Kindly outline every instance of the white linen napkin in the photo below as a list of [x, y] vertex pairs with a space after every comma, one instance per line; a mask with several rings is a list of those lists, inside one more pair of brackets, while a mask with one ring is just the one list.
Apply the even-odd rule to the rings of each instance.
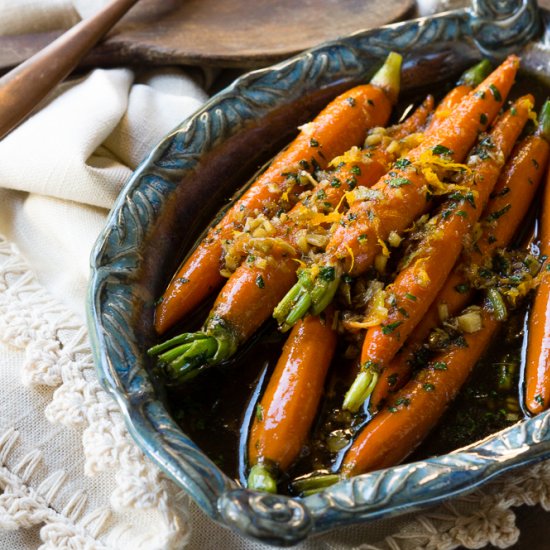
[[89, 252], [104, 222], [107, 211], [137, 165], [159, 140], [200, 106], [208, 96], [184, 71], [175, 69], [146, 74], [138, 78], [128, 69], [94, 70], [85, 76], [62, 86], [45, 106], [0, 142], [0, 181], [2, 201], [0, 205], [0, 232], [18, 244], [36, 272], [40, 281], [75, 312], [84, 315], [83, 297], [88, 276]]

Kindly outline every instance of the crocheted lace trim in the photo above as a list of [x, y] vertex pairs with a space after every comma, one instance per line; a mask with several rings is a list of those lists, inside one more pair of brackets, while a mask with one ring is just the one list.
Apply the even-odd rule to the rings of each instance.
[[[86, 331], [82, 324], [66, 307], [55, 301], [38, 282], [16, 248], [0, 236], [0, 339], [27, 352], [22, 377], [24, 384], [56, 387], [45, 413], [50, 421], [81, 429], [85, 462], [85, 473], [92, 476], [110, 470], [115, 472], [116, 488], [112, 495], [111, 506], [113, 510], [132, 508], [157, 510], [163, 522], [151, 535], [133, 543], [133, 548], [162, 549], [181, 548], [189, 536], [189, 527], [185, 510], [178, 501], [181, 493], [144, 456], [131, 440], [115, 402], [100, 386], [96, 378]], [[396, 533], [377, 545], [365, 544], [358, 547], [362, 550], [451, 550], [461, 545], [468, 548], [480, 548], [488, 544], [503, 548], [514, 544], [519, 536], [512, 507], [537, 503], [550, 511], [550, 462], [545, 462], [491, 483], [485, 489], [445, 504], [408, 522]], [[11, 428], [0, 438], [0, 529], [15, 529], [41, 524], [42, 550], [70, 548], [103, 549], [110, 511], [103, 509], [85, 513], [86, 496], [82, 493], [75, 494], [60, 512], [51, 508], [50, 503], [64, 479], [64, 472], [55, 472], [42, 481], [35, 490], [28, 481], [40, 459], [40, 451], [33, 451], [9, 468], [7, 460], [18, 439], [18, 432]]]
[[[55, 301], [38, 282], [14, 245], [0, 237], [0, 340], [25, 351], [26, 357], [22, 373], [23, 384], [34, 386], [49, 386], [54, 388], [51, 401], [44, 412], [50, 422], [81, 429], [85, 462], [85, 474], [91, 476], [108, 471], [115, 472], [116, 487], [111, 496], [111, 509], [119, 511], [130, 508], [137, 508], [155, 511], [162, 521], [146, 539], [133, 542], [135, 548], [180, 548], [188, 533], [188, 527], [180, 509], [175, 506], [175, 487], [144, 456], [131, 439], [115, 402], [99, 385], [94, 369], [86, 328], [66, 307]], [[76, 537], [72, 548], [103, 548], [97, 538], [100, 528], [89, 529], [93, 521], [86, 516], [76, 525], [70, 502], [66, 505], [67, 511], [56, 513], [48, 507], [48, 500], [26, 485], [25, 479], [17, 474], [18, 468], [9, 472], [1, 459], [0, 483], [4, 492], [0, 497], [0, 527], [7, 525], [12, 529], [38, 523], [46, 523], [40, 532], [46, 548], [64, 548], [58, 537]], [[15, 432], [9, 430], [0, 441], [7, 441], [0, 452], [0, 458], [11, 449]]]

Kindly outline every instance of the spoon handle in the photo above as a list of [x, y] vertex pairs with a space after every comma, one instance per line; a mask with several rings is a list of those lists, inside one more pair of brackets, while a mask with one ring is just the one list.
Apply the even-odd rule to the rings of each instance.
[[0, 78], [0, 139], [21, 122], [52, 89], [56, 85], [72, 72], [82, 58], [114, 25], [138, 0], [114, 0], [95, 15], [78, 23], [42, 50]]

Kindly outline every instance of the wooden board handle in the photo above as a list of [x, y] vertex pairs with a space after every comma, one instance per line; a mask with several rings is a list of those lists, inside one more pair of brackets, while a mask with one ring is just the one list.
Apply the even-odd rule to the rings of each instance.
[[0, 139], [20, 123], [45, 96], [76, 67], [80, 60], [114, 25], [138, 0], [115, 0], [90, 18], [80, 22], [38, 53], [5, 75], [0, 80]]

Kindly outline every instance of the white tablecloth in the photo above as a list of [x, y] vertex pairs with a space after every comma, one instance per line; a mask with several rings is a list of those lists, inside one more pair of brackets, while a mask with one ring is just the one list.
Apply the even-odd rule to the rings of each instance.
[[[39, 111], [0, 143], [0, 436], [0, 549], [105, 548], [115, 550], [188, 548], [264, 548], [260, 544], [244, 540], [210, 521], [142, 455], [129, 437], [116, 405], [98, 385], [92, 363], [84, 318], [84, 303], [90, 250], [121, 187], [147, 152], [170, 130], [207, 100], [207, 78], [190, 77], [183, 69], [174, 69], [137, 74], [127, 69], [95, 70], [58, 88]], [[505, 548], [518, 538], [512, 506], [540, 502], [547, 508], [550, 491], [550, 466], [543, 464], [494, 484], [489, 488], [419, 516], [410, 516], [338, 532], [304, 543], [301, 548], [454, 548], [459, 545], [477, 549], [490, 542]], [[0, 0], [0, 33], [17, 33], [67, 27], [91, 13], [103, 2], [59, 0]]]

